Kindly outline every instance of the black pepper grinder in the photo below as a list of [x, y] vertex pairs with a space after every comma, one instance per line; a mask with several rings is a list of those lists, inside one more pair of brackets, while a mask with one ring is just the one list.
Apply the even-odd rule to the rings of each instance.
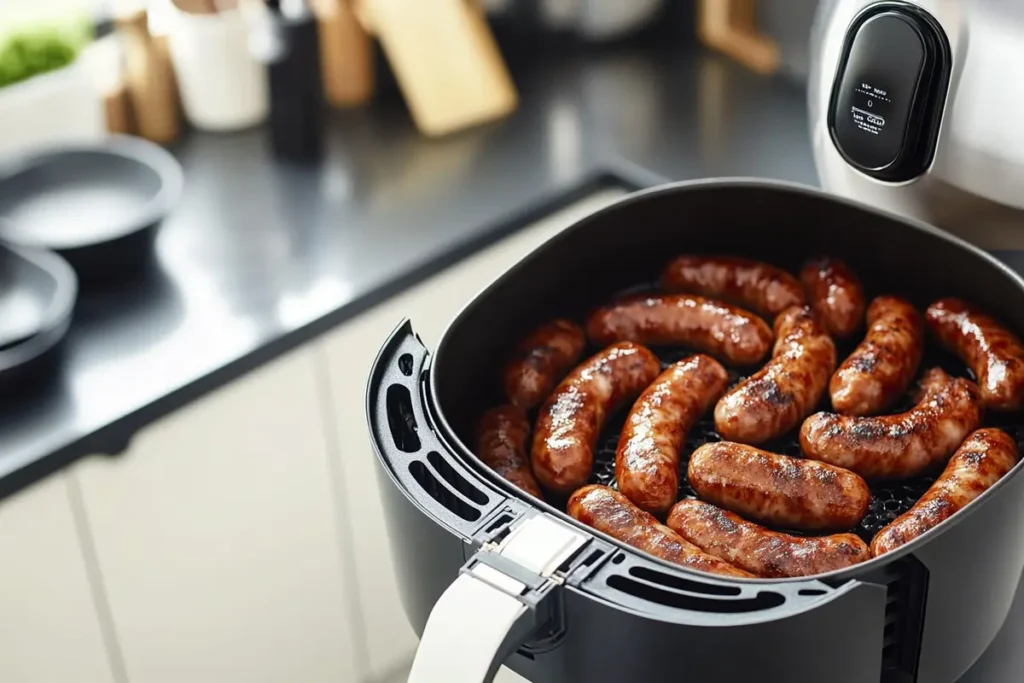
[[323, 121], [324, 111], [321, 80], [319, 39], [316, 19], [304, 0], [265, 0], [269, 16], [271, 39], [264, 55], [268, 71], [270, 101], [268, 123], [271, 145], [276, 157], [294, 161], [316, 161], [323, 156]]

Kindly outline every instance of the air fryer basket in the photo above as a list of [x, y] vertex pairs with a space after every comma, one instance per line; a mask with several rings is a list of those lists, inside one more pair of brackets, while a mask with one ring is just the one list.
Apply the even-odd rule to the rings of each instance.
[[[447, 585], [496, 571], [520, 579], [522, 612], [508, 636], [493, 643], [497, 658], [534, 681], [577, 681], [685, 679], [818, 681], [947, 683], [959, 677], [989, 644], [1004, 620], [1024, 564], [1024, 490], [1018, 467], [960, 515], [900, 550], [851, 569], [808, 580], [723, 580], [683, 569], [631, 549], [566, 517], [559, 509], [529, 498], [489, 471], [468, 450], [474, 423], [484, 408], [501, 400], [495, 378], [515, 343], [534, 326], [554, 316], [577, 316], [622, 290], [653, 279], [670, 256], [685, 252], [748, 255], [794, 269], [810, 254], [827, 253], [843, 257], [862, 275], [871, 293], [899, 292], [923, 307], [936, 297], [955, 294], [983, 306], [1019, 332], [1024, 329], [1024, 282], [989, 256], [936, 230], [802, 187], [762, 181], [681, 183], [638, 193], [577, 223], [535, 251], [475, 298], [449, 327], [432, 357], [406, 323], [394, 333], [375, 364], [367, 396], [371, 431], [385, 477], [380, 478], [404, 603], [413, 625], [420, 631], [440, 598], [416, 662], [428, 661], [423, 649], [436, 647], [438, 626], [469, 639], [479, 628], [446, 610], [454, 602]], [[501, 544], [539, 519], [556, 524], [577, 542], [555, 574], [539, 579], [503, 557]], [[876, 497], [874, 525], [908, 505], [927, 480]]]

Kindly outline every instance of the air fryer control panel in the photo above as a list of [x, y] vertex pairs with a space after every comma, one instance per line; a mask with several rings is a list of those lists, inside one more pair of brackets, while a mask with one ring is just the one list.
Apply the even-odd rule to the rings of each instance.
[[905, 3], [884, 2], [869, 6], [854, 21], [848, 31], [832, 91], [829, 115], [829, 128], [834, 143], [847, 162], [866, 174], [883, 181], [898, 182], [912, 179], [925, 172], [933, 157], [949, 75], [950, 54], [946, 37], [936, 21], [919, 8]]

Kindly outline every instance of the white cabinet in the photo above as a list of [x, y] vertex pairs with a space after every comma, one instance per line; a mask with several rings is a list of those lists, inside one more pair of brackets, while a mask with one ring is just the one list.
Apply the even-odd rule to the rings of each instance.
[[[141, 431], [122, 456], [87, 458], [71, 472], [79, 483], [128, 683], [339, 683], [364, 679], [366, 657], [353, 644], [350, 553], [335, 504], [338, 481], [328, 446], [314, 352], [308, 347], [265, 366]], [[81, 674], [50, 679], [83, 682]]]
[[[124, 455], [92, 457], [0, 503], [0, 681], [16, 683], [182, 683], [388, 683], [403, 680], [417, 642], [399, 603], [364, 415], [363, 398], [370, 364], [387, 336], [403, 317], [409, 317], [427, 344], [434, 345], [444, 327], [470, 297], [527, 252], [575, 220], [623, 194], [610, 189], [590, 197], [526, 229], [345, 324], [318, 341], [265, 366], [140, 431]], [[499, 680], [517, 679], [505, 670]]]
[[[399, 603], [381, 505], [378, 499], [372, 450], [368, 441], [363, 402], [370, 365], [388, 335], [405, 316], [430, 348], [437, 342], [446, 325], [469, 299], [524, 255], [568, 225], [625, 193], [611, 189], [595, 194], [544, 219], [337, 328], [326, 336], [322, 346], [328, 360], [331, 399], [345, 489], [342, 497], [348, 507], [358, 584], [371, 670], [375, 680], [395, 680], [410, 663], [417, 642]], [[507, 671], [505, 681], [515, 677]]]
[[81, 683], [114, 683], [93, 590], [68, 495], [66, 475], [55, 475], [0, 502], [0, 681], [15, 683], [50, 683], [54, 681]]

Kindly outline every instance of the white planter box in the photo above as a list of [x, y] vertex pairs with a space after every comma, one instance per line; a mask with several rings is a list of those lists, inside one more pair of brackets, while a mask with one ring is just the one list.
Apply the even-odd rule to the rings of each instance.
[[107, 132], [102, 102], [97, 92], [92, 75], [80, 58], [65, 68], [39, 75], [29, 79], [0, 89], [0, 157], [33, 147], [49, 146], [69, 141], [80, 142], [101, 139]]

